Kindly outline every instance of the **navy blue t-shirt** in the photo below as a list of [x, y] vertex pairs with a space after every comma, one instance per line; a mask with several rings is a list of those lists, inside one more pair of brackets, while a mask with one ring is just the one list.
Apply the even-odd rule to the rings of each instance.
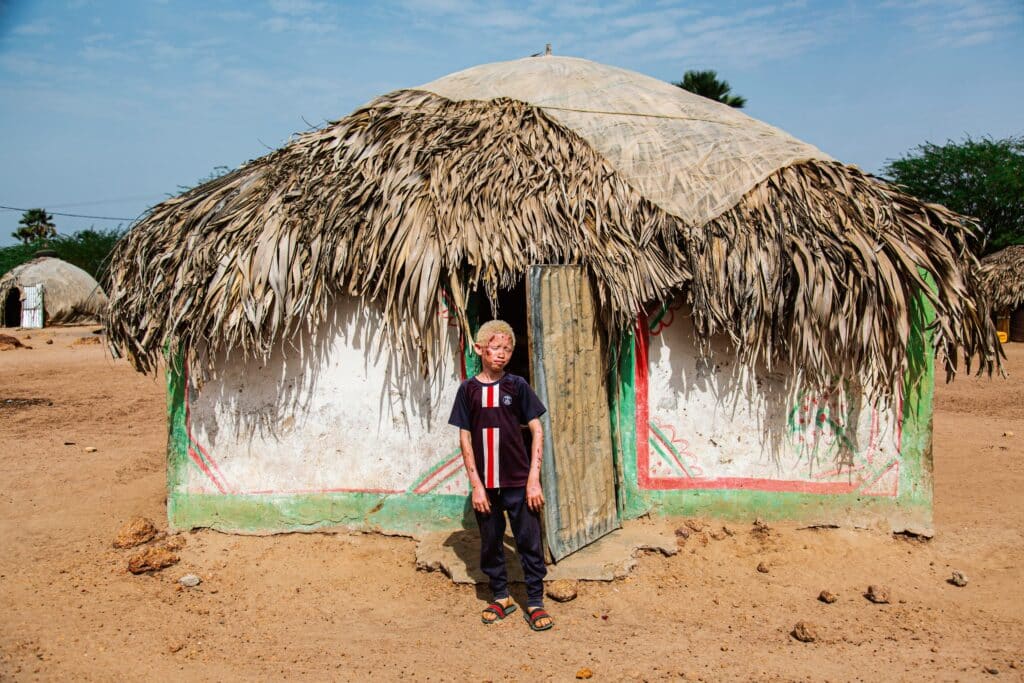
[[471, 432], [472, 446], [477, 469], [485, 488], [517, 487], [526, 485], [529, 472], [529, 456], [524, 443], [520, 426], [544, 414], [546, 409], [524, 378], [511, 374], [507, 374], [498, 381], [485, 384], [474, 378], [463, 381], [458, 390], [448, 423]]

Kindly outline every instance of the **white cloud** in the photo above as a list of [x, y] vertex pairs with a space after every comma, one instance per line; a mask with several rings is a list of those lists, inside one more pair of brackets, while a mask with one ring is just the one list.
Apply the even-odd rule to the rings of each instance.
[[17, 26], [12, 30], [12, 34], [24, 36], [36, 36], [49, 35], [53, 31], [48, 21], [40, 20]]
[[276, 16], [266, 20], [261, 24], [269, 30], [276, 33], [289, 32], [296, 32], [314, 34], [325, 34], [334, 32], [339, 28], [337, 24], [326, 21], [321, 21], [305, 18], [294, 19], [280, 16]]
[[966, 47], [993, 42], [1010, 36], [1024, 19], [1024, 4], [1010, 0], [890, 0], [881, 6], [901, 15], [901, 23], [930, 47]]
[[311, 14], [319, 13], [326, 9], [326, 3], [309, 0], [270, 0], [269, 4], [272, 10], [277, 13], [295, 16], [307, 16]]

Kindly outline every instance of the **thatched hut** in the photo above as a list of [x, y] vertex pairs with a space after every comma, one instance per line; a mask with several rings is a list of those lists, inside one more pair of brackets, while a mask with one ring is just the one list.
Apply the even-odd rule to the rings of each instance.
[[930, 523], [930, 401], [935, 351], [950, 374], [961, 360], [991, 369], [998, 351], [994, 331], [978, 298], [971, 224], [940, 206], [924, 204], [765, 123], [647, 76], [578, 59], [547, 56], [475, 67], [414, 89], [385, 94], [346, 117], [155, 208], [126, 235], [113, 254], [109, 333], [113, 347], [143, 371], [152, 371], [168, 348], [171, 411], [169, 516], [173, 525], [249, 530], [298, 529], [331, 524], [404, 530], [458, 526], [467, 509], [456, 435], [445, 423], [459, 378], [474, 371], [466, 340], [480, 321], [499, 314], [517, 326], [523, 358], [515, 360], [549, 406], [544, 476], [548, 537], [556, 558], [647, 510], [834, 522], [887, 519], [895, 528], [927, 529]]
[[18, 327], [22, 325], [23, 309], [27, 294], [31, 293], [33, 298], [41, 295], [43, 310], [38, 325], [81, 324], [98, 321], [105, 312], [107, 304], [107, 298], [101, 287], [93, 277], [79, 267], [58, 258], [52, 251], [48, 255], [43, 253], [0, 276], [0, 325], [7, 327]]
[[983, 289], [989, 298], [991, 308], [996, 318], [999, 331], [1004, 332], [1012, 342], [1024, 342], [1024, 245], [1011, 245], [999, 251], [983, 257], [981, 261]]

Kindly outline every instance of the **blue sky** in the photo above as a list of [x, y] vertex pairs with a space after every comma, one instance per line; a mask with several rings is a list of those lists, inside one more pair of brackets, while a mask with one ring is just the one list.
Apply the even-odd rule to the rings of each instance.
[[[472, 65], [527, 56], [552, 43], [555, 54], [577, 56], [677, 81], [687, 69], [715, 68], [748, 102], [745, 111], [872, 173], [922, 142], [988, 135], [996, 138], [1024, 135], [1024, 0], [933, 0], [708, 2], [551, 0], [518, 2], [455, 0], [340, 2], [301, 0], [103, 2], [87, 0], [37, 1], [0, 0], [0, 205], [129, 219], [221, 166], [234, 167], [284, 144], [293, 133], [342, 117], [379, 94], [420, 84]], [[116, 222], [55, 217], [59, 232], [68, 234], [87, 227], [116, 227]], [[0, 246], [9, 245], [20, 213], [0, 210]]]

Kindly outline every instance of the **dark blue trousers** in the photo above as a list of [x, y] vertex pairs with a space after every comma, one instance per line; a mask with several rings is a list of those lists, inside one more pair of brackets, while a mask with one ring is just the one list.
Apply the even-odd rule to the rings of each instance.
[[526, 499], [525, 487], [487, 489], [491, 510], [488, 515], [475, 511], [481, 537], [481, 569], [487, 577], [495, 600], [509, 596], [503, 539], [506, 528], [505, 513], [507, 512], [525, 577], [529, 607], [543, 607], [543, 580], [546, 575], [541, 535], [541, 526], [539, 514], [529, 509]]

